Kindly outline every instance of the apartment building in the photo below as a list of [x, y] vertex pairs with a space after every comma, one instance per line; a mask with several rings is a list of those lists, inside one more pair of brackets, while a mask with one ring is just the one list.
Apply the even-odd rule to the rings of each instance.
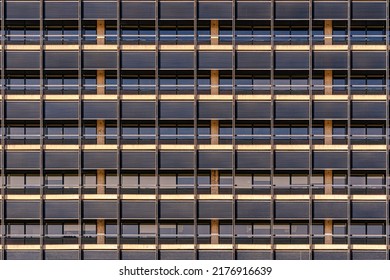
[[1, 259], [233, 259], [242, 260], [281, 259], [389, 259], [389, 222], [389, 2], [385, 1], [338, 0], [186, 1], [150, 1], [46, 0], [6, 1], [1, 2], [1, 203]]

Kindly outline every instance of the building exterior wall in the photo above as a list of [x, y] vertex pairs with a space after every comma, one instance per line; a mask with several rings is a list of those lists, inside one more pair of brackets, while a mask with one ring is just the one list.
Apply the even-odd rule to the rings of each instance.
[[1, 129], [0, 259], [389, 259], [389, 72], [389, 3], [385, 1], [304, 1], [163, 1], [72, 1], [5, 1], [1, 2]]

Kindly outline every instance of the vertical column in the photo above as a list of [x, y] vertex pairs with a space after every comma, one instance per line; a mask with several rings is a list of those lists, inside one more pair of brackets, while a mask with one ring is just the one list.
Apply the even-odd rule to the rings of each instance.
[[330, 20], [325, 20], [324, 23], [324, 29], [325, 41], [325, 45], [332, 45], [332, 21]]
[[[97, 95], [105, 95], [105, 70], [97, 70], [96, 76], [97, 86]], [[96, 126], [97, 140], [97, 144], [105, 144], [105, 120], [97, 120]], [[105, 194], [105, 169], [97, 169], [97, 194]], [[97, 20], [97, 44], [100, 45], [105, 43], [105, 20]], [[105, 222], [102, 218], [97, 221], [97, 244], [105, 244], [105, 239], [104, 237], [105, 233]]]
[[[211, 140], [211, 144], [219, 144], [219, 120], [211, 120], [210, 124]], [[219, 70], [211, 70], [211, 95], [219, 95]], [[219, 194], [219, 170], [211, 170], [211, 194]], [[210, 32], [211, 34], [211, 45], [218, 45], [219, 25], [217, 20], [212, 20], [210, 24], [211, 28]], [[215, 244], [219, 243], [219, 220], [211, 220], [211, 243]]]
[[[332, 87], [333, 79], [333, 75], [332, 70], [325, 70], [324, 75], [325, 95], [332, 95], [333, 90]], [[332, 130], [333, 124], [332, 120], [325, 120], [324, 125], [325, 145], [332, 145]], [[325, 170], [324, 174], [325, 194], [332, 194], [333, 174], [332, 170]], [[325, 220], [324, 223], [325, 240], [325, 244], [332, 244], [332, 240], [333, 224], [332, 220]], [[332, 20], [326, 20], [324, 24], [325, 45], [332, 45]]]
[[97, 20], [97, 31], [96, 29], [97, 35], [97, 44], [104, 44], [105, 42], [105, 21], [103, 20]]
[[211, 20], [210, 25], [211, 31], [210, 29], [211, 39], [211, 44], [214, 45], [218, 45], [219, 39], [219, 24], [218, 20]]

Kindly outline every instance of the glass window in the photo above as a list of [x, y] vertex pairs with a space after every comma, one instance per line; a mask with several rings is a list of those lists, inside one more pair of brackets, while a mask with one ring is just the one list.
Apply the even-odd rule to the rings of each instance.
[[221, 224], [219, 225], [220, 235], [232, 235], [233, 231], [233, 228], [231, 224]]
[[294, 185], [307, 185], [308, 183], [308, 176], [304, 175], [292, 175], [291, 178], [291, 184]]
[[154, 235], [156, 232], [156, 228], [154, 224], [140, 224], [140, 231], [139, 229], [140, 234], [145, 234]]
[[383, 132], [383, 128], [381, 127], [367, 127], [367, 135], [372, 135], [374, 136], [381, 135], [385, 134]]
[[62, 175], [47, 175], [46, 178], [46, 184], [51, 185], [61, 185], [63, 184]]
[[220, 174], [219, 179], [221, 185], [232, 185], [233, 183], [233, 179], [232, 175], [230, 175]]
[[236, 187], [241, 188], [251, 188], [252, 186], [252, 176], [250, 175], [244, 176], [246, 175], [240, 175], [235, 177], [235, 183]]
[[253, 178], [253, 184], [256, 185], [270, 185], [270, 176], [268, 175], [254, 175]]
[[253, 227], [253, 234], [258, 235], [269, 235], [270, 233], [270, 225], [266, 224], [254, 224]]
[[88, 185], [93, 186], [97, 184], [96, 175], [90, 174], [85, 174], [83, 177], [84, 181], [84, 185]]
[[160, 186], [163, 187], [176, 187], [176, 176], [174, 175], [160, 175]]
[[345, 224], [340, 224], [336, 223], [334, 224], [333, 225], [333, 234], [338, 235], [343, 235], [347, 234], [347, 225]]
[[64, 183], [65, 187], [71, 187], [78, 186], [79, 184], [79, 177], [76, 175], [64, 175]]
[[350, 185], [365, 185], [366, 183], [366, 177], [363, 175], [351, 175], [350, 180]]
[[276, 224], [278, 225], [274, 225], [274, 234], [277, 235], [289, 235], [290, 233], [290, 226], [287, 224]]
[[384, 183], [384, 175], [369, 175], [371, 174], [367, 175], [367, 185], [383, 185]]
[[24, 186], [24, 175], [8, 175], [8, 185], [10, 186], [17, 187], [15, 186], [20, 187]]
[[40, 186], [40, 176], [38, 175], [26, 175], [26, 187], [33, 186]]
[[252, 235], [252, 225], [250, 224], [237, 224], [236, 223], [235, 228], [236, 235], [240, 236]]
[[11, 235], [17, 236], [20, 235], [18, 236], [24, 235], [25, 231], [24, 233], [24, 225], [22, 224], [10, 224], [8, 227], [9, 232], [7, 232]]
[[115, 224], [106, 224], [105, 227], [105, 234], [108, 235], [117, 235], [117, 225]]
[[323, 185], [324, 183], [324, 179], [323, 175], [312, 175], [311, 180], [311, 184], [316, 185]]
[[79, 231], [79, 226], [76, 224], [64, 224], [63, 231], [64, 231], [64, 235], [71, 236], [77, 236]]
[[342, 126], [335, 126], [337, 127], [333, 127], [333, 135], [346, 135], [346, 127]]
[[177, 184], [180, 185], [193, 185], [194, 183], [194, 176], [192, 175], [178, 175], [177, 178]]
[[125, 187], [137, 187], [138, 185], [138, 175], [122, 175], [122, 186]]
[[291, 225], [291, 234], [302, 235], [304, 235], [308, 234], [308, 225], [302, 224], [295, 224]]
[[347, 176], [343, 174], [334, 174], [333, 177], [333, 184], [336, 185], [346, 185], [347, 183]]
[[210, 185], [210, 176], [208, 175], [198, 175], [197, 179], [198, 181], [198, 185]]
[[364, 135], [366, 134], [365, 127], [351, 127], [351, 134], [354, 135]]
[[161, 236], [166, 235], [176, 235], [176, 225], [174, 224], [160, 224], [159, 227], [160, 234]]
[[324, 233], [324, 228], [323, 224], [313, 224], [312, 227], [312, 234], [315, 235], [323, 235]]
[[156, 184], [155, 180], [155, 176], [153, 175], [147, 175], [141, 174], [139, 178], [141, 188], [142, 187], [154, 187]]
[[286, 186], [290, 185], [290, 177], [287, 175], [275, 175], [273, 179], [273, 184], [276, 186]]
[[191, 224], [181, 224], [177, 225], [177, 234], [186, 235], [193, 235], [194, 231], [194, 226]]
[[366, 233], [366, 228], [365, 224], [352, 224], [350, 227], [351, 234], [354, 235], [365, 235]]
[[96, 235], [96, 224], [84, 224], [83, 227], [83, 234], [86, 235]]
[[198, 235], [210, 235], [210, 225], [208, 224], [198, 224], [197, 229], [198, 227]]
[[118, 178], [117, 175], [109, 174], [111, 175], [106, 175], [105, 182], [107, 187], [108, 186], [117, 186], [118, 182]]
[[125, 235], [137, 235], [138, 233], [138, 225], [136, 224], [122, 224], [122, 234]]
[[384, 225], [382, 224], [368, 224], [367, 227], [367, 234], [370, 235], [380, 235], [384, 234]]
[[50, 235], [62, 235], [63, 233], [63, 228], [62, 224], [47, 224], [46, 229], [47, 234]]

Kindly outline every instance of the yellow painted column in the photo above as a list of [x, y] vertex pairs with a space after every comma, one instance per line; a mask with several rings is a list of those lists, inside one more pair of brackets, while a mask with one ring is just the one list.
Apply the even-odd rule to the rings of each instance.
[[101, 219], [97, 220], [97, 244], [105, 244], [105, 220]]
[[97, 44], [104, 44], [105, 42], [105, 21], [103, 20], [97, 20], [97, 27], [96, 31], [97, 35]]
[[[211, 76], [210, 80], [211, 84], [211, 95], [219, 95], [219, 70], [211, 70], [210, 76]], [[212, 20], [210, 24], [211, 28], [210, 32], [211, 34], [211, 45], [219, 45], [219, 22], [216, 20]], [[219, 144], [219, 120], [211, 120], [210, 122], [211, 140], [211, 144]], [[219, 194], [219, 170], [211, 170], [211, 194]], [[211, 220], [211, 244], [219, 244], [219, 220]]]
[[325, 20], [324, 25], [325, 44], [326, 45], [332, 45], [332, 20]]
[[[324, 73], [325, 95], [332, 95], [333, 91], [332, 87], [333, 81], [333, 75], [332, 70], [325, 70]], [[325, 145], [332, 145], [333, 124], [333, 120], [325, 120], [324, 123]], [[325, 194], [332, 194], [333, 174], [333, 170], [325, 170], [324, 173]], [[325, 244], [332, 244], [333, 224], [333, 220], [325, 220], [324, 222]], [[325, 45], [332, 45], [332, 20], [326, 20], [324, 27], [325, 41]]]
[[219, 24], [218, 20], [211, 20], [210, 25], [211, 31], [210, 29], [211, 39], [211, 44], [214, 45], [218, 45], [219, 41]]
[[[96, 76], [97, 84], [97, 94], [100, 95], [105, 94], [105, 70], [97, 70]], [[105, 144], [105, 120], [97, 120], [96, 126], [97, 136], [97, 144]], [[97, 169], [97, 194], [105, 194], [105, 169]], [[100, 45], [105, 44], [105, 20], [97, 20], [97, 44]], [[97, 242], [99, 244], [105, 244], [105, 219], [97, 219], [97, 235], [98, 233]]]

